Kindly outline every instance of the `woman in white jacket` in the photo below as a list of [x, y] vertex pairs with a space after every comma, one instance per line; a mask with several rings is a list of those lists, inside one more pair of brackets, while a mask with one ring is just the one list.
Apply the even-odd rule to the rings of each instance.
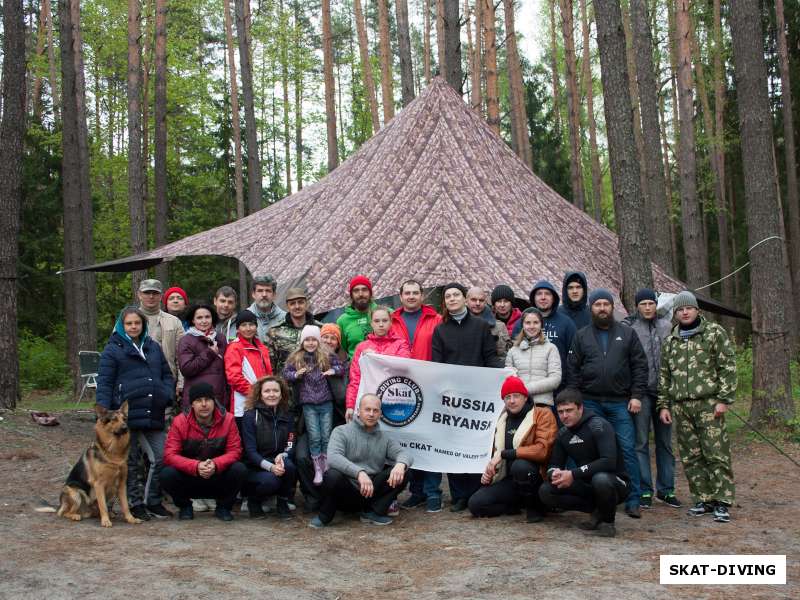
[[549, 341], [542, 329], [543, 317], [539, 309], [531, 307], [525, 310], [522, 316], [522, 328], [506, 357], [506, 366], [515, 369], [517, 376], [525, 382], [529, 394], [535, 405], [554, 406], [553, 393], [559, 386], [562, 376], [562, 369], [560, 357], [557, 347]]

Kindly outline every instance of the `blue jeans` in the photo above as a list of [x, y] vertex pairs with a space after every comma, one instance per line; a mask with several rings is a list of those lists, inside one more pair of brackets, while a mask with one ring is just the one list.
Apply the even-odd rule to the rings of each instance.
[[622, 449], [625, 469], [630, 479], [631, 488], [626, 500], [626, 507], [639, 506], [641, 490], [639, 464], [635, 450], [636, 434], [632, 417], [627, 408], [627, 401], [614, 401], [600, 402], [584, 399], [584, 406], [609, 421], [614, 429], [618, 443]]
[[429, 472], [412, 469], [410, 472], [410, 490], [413, 495], [428, 497], [441, 497], [441, 489], [442, 473]]
[[656, 490], [659, 494], [666, 495], [674, 492], [674, 477], [675, 461], [671, 441], [671, 425], [666, 425], [660, 421], [656, 407], [656, 398], [652, 396], [647, 396], [642, 399], [642, 409], [634, 418], [636, 429], [636, 450], [640, 469], [641, 483], [641, 492], [653, 495], [653, 489], [649, 448], [649, 436], [651, 425], [654, 432], [656, 465], [657, 469]]
[[[163, 466], [164, 447], [167, 435], [166, 430], [130, 430], [130, 446], [128, 458], [127, 497], [131, 508], [142, 504], [153, 505], [160, 504], [162, 500], [160, 477]], [[142, 453], [147, 455], [149, 467], [145, 481], [142, 486], [143, 471], [144, 467]]]
[[285, 473], [280, 477], [270, 472], [263, 470], [248, 470], [247, 477], [243, 486], [243, 494], [256, 499], [262, 501], [271, 496], [276, 495], [281, 498], [288, 498], [294, 490], [297, 476], [295, 466], [289, 458], [284, 459]]
[[333, 415], [333, 403], [329, 401], [322, 404], [302, 404], [305, 426], [308, 434], [310, 455], [317, 456], [326, 452], [330, 435], [332, 429]]

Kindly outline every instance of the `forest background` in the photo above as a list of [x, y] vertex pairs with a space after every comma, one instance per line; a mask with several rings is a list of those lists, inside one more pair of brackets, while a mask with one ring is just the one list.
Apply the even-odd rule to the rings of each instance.
[[[123, 257], [231, 221], [272, 204], [324, 176], [354, 152], [440, 73], [550, 187], [627, 240], [646, 238], [647, 255], [690, 286], [714, 298], [754, 317], [753, 323], [722, 319], [739, 343], [744, 396], [750, 397], [754, 370], [758, 409], [753, 419], [797, 426], [789, 369], [790, 357], [796, 356], [800, 282], [800, 225], [794, 127], [800, 72], [800, 2], [792, 0], [517, 0], [26, 0], [4, 0], [2, 131], [22, 123], [21, 152], [4, 142], [0, 171], [21, 156], [18, 206], [6, 201], [14, 187], [0, 189], [5, 219], [0, 232], [0, 292], [16, 309], [13, 318], [1, 310], [0, 325], [6, 333], [18, 325], [19, 382], [23, 391], [73, 388], [78, 349], [102, 348], [120, 307], [128, 302], [144, 272], [55, 275], [61, 269]], [[193, 300], [206, 300], [223, 283], [240, 289], [241, 273], [236, 261], [208, 257], [176, 260], [150, 272], [168, 285], [181, 285]], [[757, 46], [752, 69], [765, 68], [763, 111], [745, 78], [747, 37]], [[760, 120], [769, 136], [769, 161], [747, 134], [741, 114]], [[632, 115], [624, 132], [608, 126], [610, 110]], [[7, 357], [11, 339], [0, 338], [0, 355]], [[5, 392], [2, 404], [13, 407], [17, 395]], [[25, 90], [20, 108], [14, 108], [14, 91]], [[0, 387], [10, 389], [7, 364]], [[524, 39], [518, 31], [535, 32], [535, 40]]]

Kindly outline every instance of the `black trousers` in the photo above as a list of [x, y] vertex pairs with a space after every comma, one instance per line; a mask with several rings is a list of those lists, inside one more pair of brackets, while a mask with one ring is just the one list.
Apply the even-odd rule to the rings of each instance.
[[535, 509], [543, 513], [545, 508], [538, 496], [539, 489], [543, 482], [538, 465], [533, 462], [522, 459], [517, 459], [512, 462], [510, 471], [504, 479], [490, 485], [483, 486], [471, 496], [468, 506], [471, 513], [477, 517], [494, 517], [506, 514], [514, 514], [522, 507]]
[[191, 476], [170, 466], [165, 466], [161, 473], [161, 481], [162, 489], [171, 495], [176, 506], [180, 508], [190, 505], [193, 498], [215, 499], [218, 507], [231, 509], [238, 494], [247, 476], [248, 468], [242, 463], [237, 461], [224, 471], [220, 473], [216, 473], [207, 480], [197, 475]]
[[539, 494], [543, 503], [550, 508], [561, 508], [565, 510], [574, 510], [589, 513], [597, 511], [602, 521], [611, 523], [615, 521], [616, 506], [625, 501], [630, 491], [629, 484], [612, 473], [603, 472], [594, 474], [590, 482], [579, 480], [575, 480], [569, 488], [559, 489], [547, 481], [540, 487]]
[[296, 439], [294, 449], [295, 462], [297, 473], [297, 480], [299, 481], [301, 492], [306, 499], [311, 499], [319, 501], [322, 499], [321, 486], [316, 486], [313, 484], [314, 474], [314, 469], [313, 462], [310, 455], [308, 440], [308, 434], [304, 433]]
[[333, 520], [337, 510], [348, 512], [374, 512], [380, 515], [386, 515], [390, 505], [404, 488], [408, 474], [407, 470], [402, 482], [394, 488], [389, 485], [388, 480], [391, 468], [387, 467], [371, 477], [374, 488], [372, 498], [365, 498], [361, 495], [358, 485], [347, 476], [338, 470], [331, 468], [325, 473], [322, 487], [322, 500], [319, 515], [320, 520], [326, 524]]

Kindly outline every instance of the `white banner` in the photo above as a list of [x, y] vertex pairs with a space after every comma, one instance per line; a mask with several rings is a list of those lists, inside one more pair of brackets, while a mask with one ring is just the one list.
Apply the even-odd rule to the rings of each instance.
[[410, 452], [413, 457], [413, 468], [426, 471], [448, 473], [482, 473], [490, 457], [496, 422], [504, 406], [500, 393], [503, 381], [513, 372], [509, 369], [500, 369], [460, 366], [368, 353], [360, 357], [361, 379], [357, 398], [366, 393], [376, 393], [382, 400], [381, 428]]

